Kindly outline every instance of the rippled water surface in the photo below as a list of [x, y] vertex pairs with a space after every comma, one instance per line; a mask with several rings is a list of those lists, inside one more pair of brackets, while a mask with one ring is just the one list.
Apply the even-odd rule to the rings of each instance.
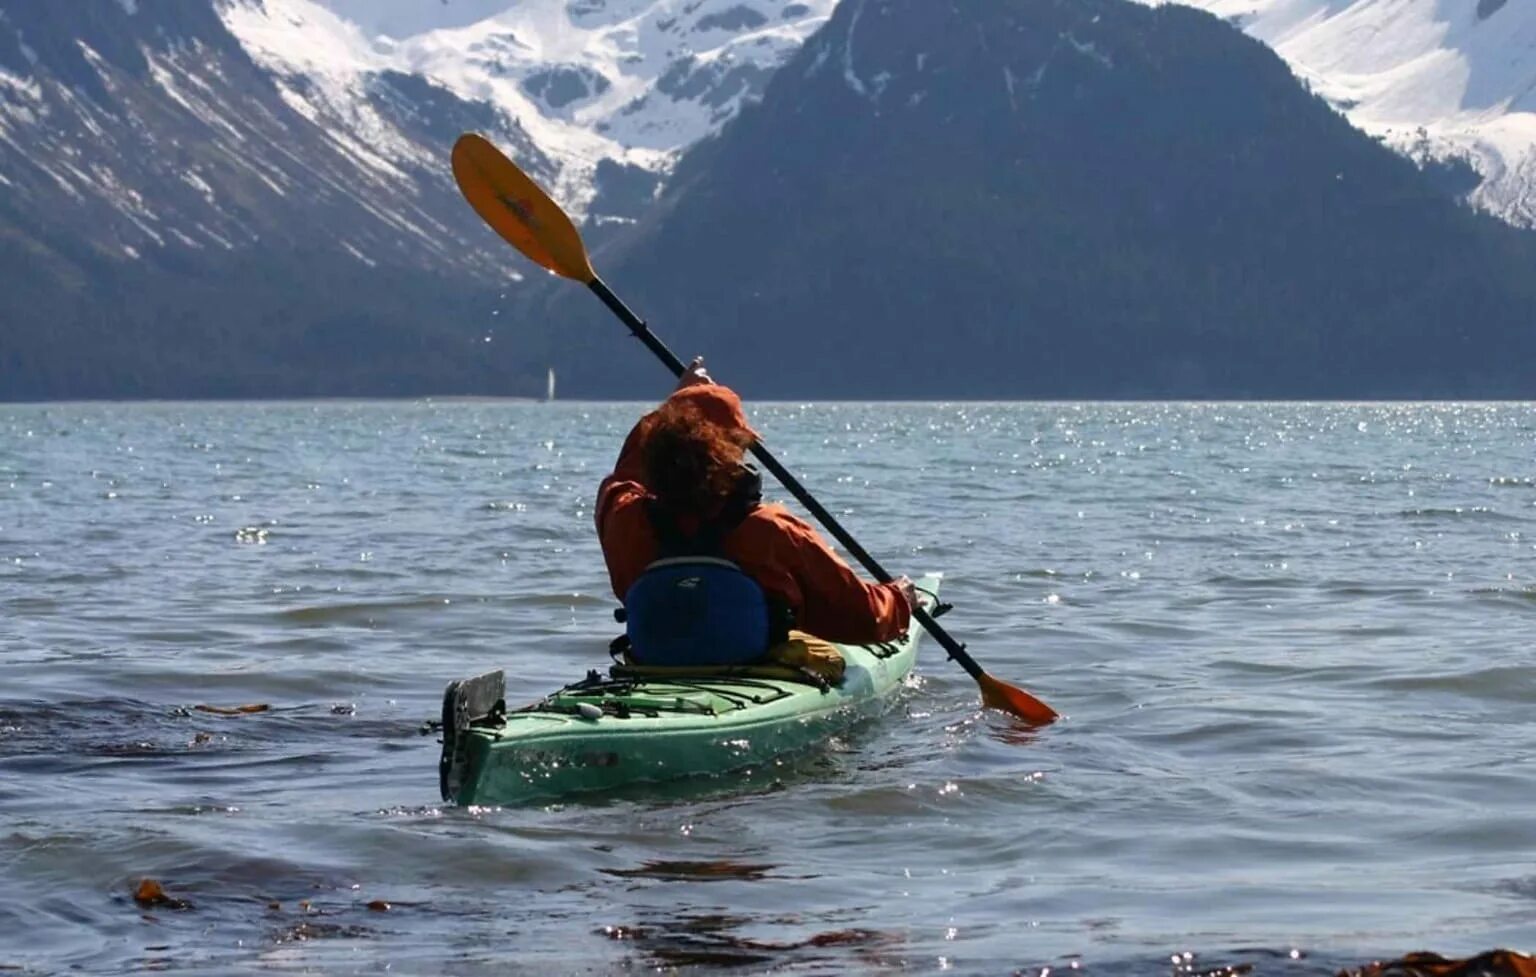
[[[885, 719], [816, 755], [755, 777], [540, 809], [462, 810], [438, 802], [435, 735], [421, 733], [451, 679], [505, 666], [511, 700], [529, 700], [605, 661], [613, 604], [591, 528], [591, 498], [639, 404], [408, 403], [47, 405], [0, 408], [0, 965], [26, 973], [251, 972], [535, 974], [648, 970], [1000, 974], [1076, 965], [1098, 974], [1191, 972], [1250, 963], [1258, 974], [1308, 974], [1421, 947], [1455, 954], [1536, 941], [1536, 411], [1523, 405], [763, 404], [752, 415], [780, 458], [894, 571], [945, 570], [950, 627], [992, 673], [1030, 688], [1070, 717], [1035, 735], [978, 710], [975, 684], [927, 643], [914, 684]], [[131, 893], [147, 877], [190, 908], [140, 908]], [[269, 704], [266, 712], [226, 716], [196, 707]]]

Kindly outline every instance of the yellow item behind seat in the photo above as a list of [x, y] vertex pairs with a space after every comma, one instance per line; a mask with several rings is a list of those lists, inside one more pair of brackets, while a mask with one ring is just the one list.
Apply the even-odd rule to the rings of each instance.
[[791, 630], [787, 641], [770, 649], [765, 657], [771, 663], [808, 672], [833, 685], [841, 684], [845, 669], [845, 662], [839, 649], [830, 642], [802, 631]]
[[787, 641], [772, 648], [766, 653], [762, 662], [745, 665], [699, 666], [657, 666], [634, 663], [626, 651], [623, 664], [614, 666], [612, 670], [613, 677], [678, 678], [736, 677], [804, 681], [819, 685], [837, 685], [841, 683], [846, 665], [841, 653], [835, 645], [808, 633], [791, 630]]

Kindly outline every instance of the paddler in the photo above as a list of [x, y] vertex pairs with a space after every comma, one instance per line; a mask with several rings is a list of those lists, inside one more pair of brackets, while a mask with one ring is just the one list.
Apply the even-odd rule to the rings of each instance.
[[916, 592], [906, 576], [882, 585], [863, 581], [828, 545], [814, 528], [779, 505], [761, 503], [758, 472], [742, 461], [754, 438], [737, 394], [710, 379], [701, 359], [695, 359], [661, 407], [643, 417], [627, 437], [615, 469], [600, 485], [594, 517], [614, 592], [624, 604], [631, 660], [646, 665], [740, 664], [760, 661], [795, 631], [833, 642], [856, 644], [893, 640], [906, 631]]

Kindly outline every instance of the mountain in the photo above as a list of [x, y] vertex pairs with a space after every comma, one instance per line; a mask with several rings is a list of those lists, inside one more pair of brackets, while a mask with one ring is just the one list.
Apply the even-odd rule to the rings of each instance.
[[506, 267], [483, 243], [442, 166], [451, 135], [465, 127], [488, 128], [539, 171], [543, 159], [514, 119], [408, 77], [382, 74], [369, 80], [377, 137], [370, 142], [310, 122], [248, 55], [208, 0], [120, 1], [83, 4], [7, 3], [0, 14], [0, 267], [8, 289], [0, 357], [0, 397], [205, 396], [432, 391], [482, 383], [499, 390], [505, 363], [489, 364], [483, 338]]
[[1224, 18], [1274, 48], [1308, 84], [1361, 128], [1415, 159], [1462, 164], [1456, 191], [1468, 192], [1476, 205], [1520, 225], [1536, 226], [1536, 5], [1518, 0], [1469, 0], [1457, 4], [1434, 0], [1186, 0]]
[[462, 130], [486, 131], [544, 183], [563, 188], [594, 218], [629, 220], [648, 204], [674, 152], [729, 117], [787, 51], [820, 23], [831, 0], [810, 3], [635, 0], [330, 1], [334, 10], [308, 0], [94, 0], [85, 4], [0, 0], [0, 270], [9, 291], [0, 319], [0, 399], [59, 397], [530, 393], [543, 389], [544, 358], [500, 317], [523, 275], [468, 210], [450, 181], [447, 151]]
[[[568, 288], [551, 294], [477, 222], [449, 181], [446, 152], [460, 130], [485, 131], [584, 220], [616, 285], [637, 284], [636, 304], [678, 328], [684, 351], [720, 352], [769, 393], [910, 395], [1241, 392], [1520, 391], [1510, 359], [1485, 365], [1489, 344], [1521, 351], [1526, 333], [1508, 324], [1531, 306], [1517, 269], [1529, 245], [1446, 203], [1448, 189], [1518, 217], [1520, 180], [1500, 184], [1490, 156], [1443, 164], [1444, 128], [1425, 131], [1410, 162], [1386, 154], [1302, 91], [1278, 59], [1210, 16], [1092, 2], [1092, 22], [1055, 3], [771, 0], [0, 0], [0, 400], [49, 397], [536, 394], [558, 360], [564, 392], [649, 393], [655, 378], [592, 320], [572, 338]], [[1462, 101], [1508, 127], [1520, 118], [1524, 6], [1478, 0], [1476, 27], [1417, 43], [1412, 21], [1382, 11], [1419, 9], [1427, 0], [1251, 0], [1230, 17], [1291, 56], [1305, 28], [1365, 10], [1391, 50], [1465, 52]], [[1305, 79], [1343, 111], [1355, 112], [1338, 87], [1360, 63], [1342, 55]], [[928, 351], [932, 335], [979, 359], [968, 367]], [[1251, 334], [1280, 366], [1239, 366]], [[1413, 73], [1385, 59], [1373, 93]], [[1436, 343], [1450, 350], [1442, 377], [1422, 362]], [[1359, 101], [1385, 120], [1390, 98]], [[1365, 336], [1382, 355], [1352, 360]], [[1141, 348], [1146, 371], [1120, 359]]]
[[[651, 217], [596, 256], [606, 279], [685, 356], [701, 350], [748, 394], [797, 397], [1452, 397], [1536, 395], [1527, 362], [1536, 350], [1536, 237], [1450, 201], [1415, 164], [1367, 137], [1298, 83], [1276, 54], [1209, 14], [1180, 6], [1146, 7], [1110, 0], [990, 0], [985, 4], [844, 0], [829, 23], [772, 80], [762, 100], [683, 158]], [[561, 364], [562, 388], [588, 394], [654, 392], [657, 367], [617, 338], [589, 297], [567, 288], [541, 310], [565, 336], [589, 337]]]
[[[250, 52], [276, 73], [302, 78], [329, 91], [330, 125], [348, 126], [353, 86], [339, 83], [348, 77], [387, 69], [427, 79], [473, 101], [486, 100], [523, 122], [559, 171], [557, 193], [581, 213], [595, 200], [599, 216], [631, 212], [656, 189], [678, 152], [717, 129], [830, 14], [836, 0], [790, 2], [763, 0], [521, 0], [269, 0], [236, 4], [225, 17]], [[1536, 5], [1496, 0], [1449, 4], [1436, 0], [1189, 0], [1272, 46], [1302, 79], [1357, 126], [1436, 172], [1446, 190], [1519, 225], [1536, 225]], [[610, 208], [595, 178], [600, 164], [605, 174], [625, 173], [626, 181]]]

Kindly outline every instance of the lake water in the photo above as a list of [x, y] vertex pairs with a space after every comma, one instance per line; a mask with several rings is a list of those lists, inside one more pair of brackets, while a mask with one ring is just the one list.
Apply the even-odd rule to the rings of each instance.
[[[437, 800], [437, 737], [421, 733], [449, 680], [505, 666], [511, 701], [529, 700], [604, 663], [613, 605], [591, 527], [591, 497], [641, 404], [401, 403], [0, 405], [0, 969], [51, 972], [586, 974], [642, 971], [1003, 974], [1075, 967], [1102, 974], [1194, 974], [1247, 963], [1259, 974], [1313, 974], [1421, 948], [1453, 954], [1536, 945], [1536, 415], [1531, 405], [769, 404], [750, 408], [773, 450], [893, 572], [946, 571], [947, 624], [990, 672], [1036, 692], [1070, 718], [1034, 735], [978, 708], [974, 683], [926, 642], [916, 680], [885, 719], [771, 776], [537, 809], [454, 809]], [[140, 909], [131, 892], [146, 877], [192, 907]], [[269, 711], [228, 717], [194, 708], [258, 703]]]

